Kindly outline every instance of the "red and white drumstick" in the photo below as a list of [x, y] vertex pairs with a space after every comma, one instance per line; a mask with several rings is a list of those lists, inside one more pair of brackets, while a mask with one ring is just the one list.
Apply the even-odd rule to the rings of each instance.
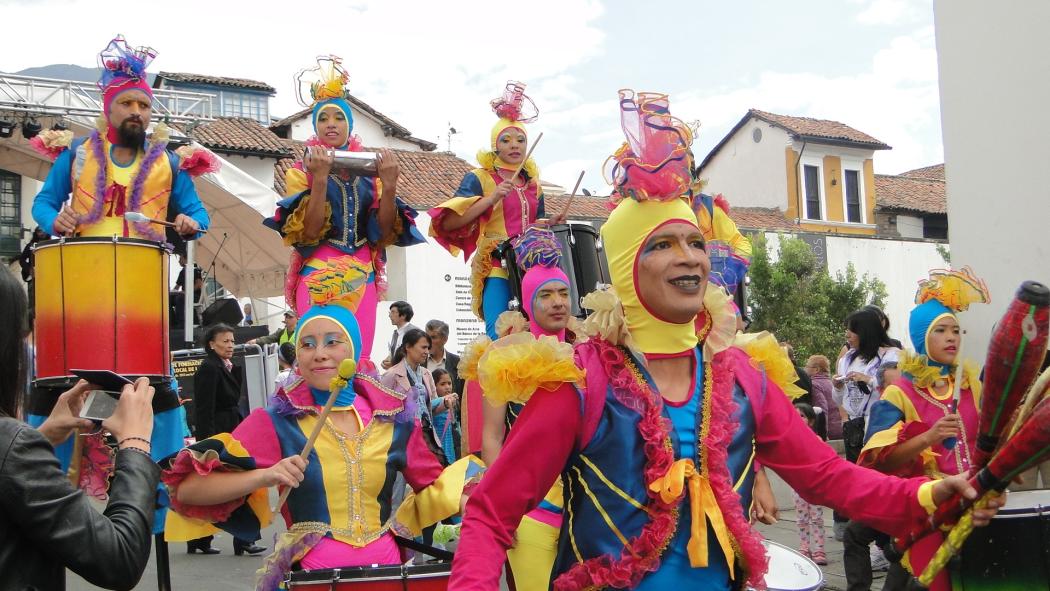
[[[147, 217], [147, 216], [138, 212], [127, 212], [123, 215], [127, 221], [139, 223], [151, 223], [173, 228], [177, 227], [175, 223]], [[208, 230], [199, 229], [198, 232], [202, 234], [206, 234]]]

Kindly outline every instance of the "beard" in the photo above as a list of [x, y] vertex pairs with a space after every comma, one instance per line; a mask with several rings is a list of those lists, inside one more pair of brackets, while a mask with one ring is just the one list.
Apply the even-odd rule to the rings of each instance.
[[123, 147], [134, 148], [139, 148], [144, 145], [146, 137], [146, 132], [145, 125], [140, 121], [133, 121], [127, 118], [117, 130], [117, 137], [119, 145]]

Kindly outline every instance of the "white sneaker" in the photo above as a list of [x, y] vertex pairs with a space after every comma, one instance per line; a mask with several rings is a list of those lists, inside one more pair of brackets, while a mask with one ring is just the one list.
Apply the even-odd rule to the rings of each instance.
[[870, 557], [872, 570], [873, 572], [882, 571], [888, 571], [889, 565], [889, 561], [885, 557], [882, 551], [879, 547], [872, 545], [870, 548]]

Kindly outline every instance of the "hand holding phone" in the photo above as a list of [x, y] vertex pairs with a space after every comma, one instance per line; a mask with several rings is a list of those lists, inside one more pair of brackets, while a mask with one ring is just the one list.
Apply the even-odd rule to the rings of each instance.
[[84, 370], [72, 369], [72, 373], [93, 386], [79, 414], [83, 418], [101, 422], [110, 417], [116, 409], [118, 401], [124, 386], [133, 383], [129, 379], [113, 372], [104, 370]]

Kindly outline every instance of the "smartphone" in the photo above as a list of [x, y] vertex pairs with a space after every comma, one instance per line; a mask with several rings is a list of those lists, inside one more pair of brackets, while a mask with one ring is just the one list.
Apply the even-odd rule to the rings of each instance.
[[124, 386], [133, 382], [128, 378], [107, 370], [88, 370], [70, 369], [71, 373], [100, 388], [90, 392], [81, 411], [81, 417], [97, 421], [104, 420], [113, 414]]
[[116, 409], [119, 399], [120, 393], [102, 390], [93, 390], [89, 394], [81, 410], [80, 416], [83, 418], [98, 421], [103, 421], [111, 416]]

